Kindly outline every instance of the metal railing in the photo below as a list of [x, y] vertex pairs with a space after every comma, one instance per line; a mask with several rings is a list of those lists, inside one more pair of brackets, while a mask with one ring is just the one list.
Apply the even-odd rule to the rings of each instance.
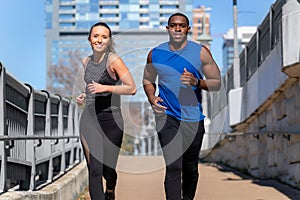
[[80, 112], [76, 104], [68, 99], [60, 96], [51, 94], [46, 91], [38, 91], [33, 89], [30, 85], [21, 83], [8, 74], [0, 62], [0, 158], [1, 162], [0, 175], [0, 192], [5, 192], [10, 189], [15, 190], [36, 190], [50, 183], [58, 178], [81, 161], [83, 157], [79, 135], [78, 125]]
[[280, 40], [282, 9], [284, 2], [283, 0], [277, 0], [271, 7], [268, 14], [266, 16], [263, 21], [258, 27], [256, 33], [252, 37], [250, 41], [246, 46], [239, 56], [240, 60], [241, 86], [244, 86], [246, 83], [256, 71], [258, 69], [262, 62], [264, 62], [267, 57], [272, 49], [277, 45], [279, 40]]
[[[257, 70], [270, 54], [271, 50], [275, 48], [282, 39], [281, 36], [281, 29], [282, 7], [286, 0], [277, 0], [270, 8], [268, 13], [262, 22], [257, 28], [257, 30], [251, 38], [249, 42], [243, 50], [239, 55], [240, 69], [240, 79], [241, 87], [244, 87], [247, 82], [256, 72]], [[223, 98], [227, 96], [221, 95], [220, 97], [220, 93], [214, 93], [212, 92], [209, 99], [213, 106], [209, 114], [209, 117], [212, 117], [217, 114], [224, 105], [228, 104], [227, 99], [223, 99], [219, 100], [219, 98]], [[230, 90], [234, 89], [233, 80], [233, 67], [230, 67], [226, 73], [223, 77], [224, 82], [224, 86], [226, 90], [226, 95]], [[214, 101], [221, 102], [217, 107]]]

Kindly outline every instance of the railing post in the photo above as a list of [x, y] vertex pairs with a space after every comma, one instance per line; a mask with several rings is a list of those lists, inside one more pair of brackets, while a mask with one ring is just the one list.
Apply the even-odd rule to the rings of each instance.
[[[72, 102], [73, 101], [69, 101], [68, 118], [68, 136], [70, 136], [74, 135], [74, 127], [73, 129], [74, 122], [73, 118], [74, 114], [74, 106]], [[70, 139], [71, 141], [71, 149], [69, 161], [69, 168], [73, 166], [74, 162], [74, 139]]]
[[[60, 99], [59, 103], [58, 120], [58, 134], [59, 136], [63, 136], [64, 134], [63, 116], [63, 98], [59, 95], [57, 93], [57, 97], [58, 95]], [[63, 174], [65, 171], [65, 143], [63, 139], [62, 142], [61, 159], [60, 174]]]
[[[5, 135], [7, 134], [6, 123], [6, 118], [5, 99], [6, 98], [5, 95], [6, 95], [5, 88], [5, 69], [2, 65], [2, 63], [0, 63], [0, 135]], [[7, 191], [6, 178], [7, 180], [7, 161], [5, 145], [5, 141], [1, 141], [0, 144], [1, 167], [0, 171], [0, 191], [3, 192]]]
[[[31, 162], [31, 168], [30, 181], [29, 190], [31, 191], [35, 190], [36, 186], [35, 175], [36, 177], [36, 160], [35, 147], [34, 140], [27, 140], [26, 143], [26, 147], [27, 151], [26, 152], [26, 156]], [[34, 102], [35, 98], [34, 94], [34, 90], [30, 85], [26, 84], [30, 89], [30, 95], [29, 100], [28, 111], [27, 122], [28, 120], [27, 127], [27, 132], [26, 130], [27, 135], [33, 136], [34, 134], [34, 109]]]
[[[45, 93], [47, 97], [46, 112], [45, 123], [46, 121], [45, 128], [45, 136], [51, 136], [51, 98], [49, 92], [48, 92], [44, 90], [43, 91], [41, 91]], [[48, 168], [48, 174], [47, 183], [52, 182], [53, 178], [53, 161], [52, 148], [52, 144], [51, 140], [47, 140], [46, 143], [48, 144], [46, 145], [50, 147], [49, 163]]]
[[[80, 119], [79, 114], [79, 109], [78, 105], [75, 105], [74, 118], [74, 135], [79, 136], [79, 117]], [[77, 147], [76, 154], [76, 161], [74, 162], [79, 162], [81, 157], [80, 152], [80, 146], [81, 144], [78, 138], [77, 142], [78, 140], [76, 147], [77, 145], [76, 149]]]

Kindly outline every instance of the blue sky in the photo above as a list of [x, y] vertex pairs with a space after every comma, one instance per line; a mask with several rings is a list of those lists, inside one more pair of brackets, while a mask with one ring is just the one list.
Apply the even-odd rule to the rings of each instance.
[[[1, 0], [0, 7], [0, 60], [8, 72], [18, 80], [23, 83], [28, 83], [36, 89], [46, 89], [46, 49], [45, 26], [44, 0]], [[194, 0], [196, 5], [203, 5], [212, 9], [210, 12], [211, 18], [211, 31], [213, 38], [211, 49], [213, 55], [220, 68], [222, 67], [222, 47], [223, 41], [222, 34], [226, 33], [229, 29], [233, 27], [233, 17], [232, 0]], [[239, 14], [238, 15], [238, 26], [255, 26], [259, 25], [267, 14], [271, 5], [276, 0], [237, 0]]]

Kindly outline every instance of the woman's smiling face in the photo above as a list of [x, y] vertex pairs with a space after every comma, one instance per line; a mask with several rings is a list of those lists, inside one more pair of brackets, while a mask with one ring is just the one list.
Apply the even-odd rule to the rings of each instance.
[[95, 51], [101, 52], [106, 51], [111, 43], [110, 32], [111, 31], [107, 28], [101, 25], [93, 27], [93, 28], [90, 35], [89, 39], [90, 45], [91, 43], [91, 48]]

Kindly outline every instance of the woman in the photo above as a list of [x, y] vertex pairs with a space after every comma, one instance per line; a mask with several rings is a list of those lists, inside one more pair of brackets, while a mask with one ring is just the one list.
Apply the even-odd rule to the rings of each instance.
[[[80, 123], [80, 135], [88, 168], [89, 178], [89, 191], [92, 200], [101, 199], [110, 200], [115, 199], [115, 189], [117, 178], [117, 174], [115, 169], [118, 158], [119, 151], [121, 146], [123, 134], [123, 120], [120, 108], [120, 95], [134, 95], [136, 92], [136, 87], [131, 74], [121, 58], [117, 56], [112, 46], [112, 34], [108, 25], [102, 22], [98, 22], [91, 27], [88, 37], [93, 53], [93, 54], [83, 59], [82, 62], [85, 70], [84, 77], [86, 88], [84, 92], [78, 96], [76, 100], [79, 105], [86, 104], [81, 116]], [[102, 177], [104, 177], [106, 184], [106, 191], [103, 190]]]

